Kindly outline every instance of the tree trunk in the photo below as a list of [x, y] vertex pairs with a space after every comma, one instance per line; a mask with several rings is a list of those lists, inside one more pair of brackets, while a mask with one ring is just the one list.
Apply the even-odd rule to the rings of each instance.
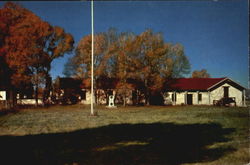
[[7, 109], [11, 109], [15, 107], [14, 106], [13, 99], [14, 101], [13, 96], [13, 90], [11, 89], [8, 90], [7, 103]]
[[117, 102], [115, 102], [117, 98], [117, 91], [115, 90], [113, 90], [112, 94], [114, 98], [114, 104]]
[[38, 69], [39, 68], [34, 68], [36, 69], [35, 72], [36, 73], [35, 76], [35, 83], [34, 81], [35, 85], [35, 106], [38, 107], [38, 93], [39, 81], [38, 72], [39, 74]]
[[16, 92], [15, 89], [8, 89], [7, 104], [7, 109], [11, 109], [16, 108], [17, 102], [16, 96]]
[[36, 82], [35, 87], [35, 105], [37, 108], [38, 104], [38, 82]]
[[43, 99], [44, 105], [47, 104], [48, 99], [50, 96], [50, 94], [52, 86], [52, 80], [51, 76], [47, 73], [46, 72], [45, 82], [46, 80], [45, 84], [45, 88], [43, 94]]
[[106, 105], [110, 104], [109, 103], [109, 99], [108, 96], [109, 98], [108, 90], [104, 90], [104, 92], [106, 100]]
[[99, 94], [98, 90], [96, 90], [94, 91], [95, 97], [95, 101], [96, 105], [99, 105]]
[[17, 93], [16, 88], [12, 89], [11, 88], [12, 94], [12, 106], [13, 108], [17, 108]]
[[149, 97], [150, 96], [146, 95], [145, 103], [148, 107], [150, 105], [149, 101]]
[[144, 83], [145, 83], [145, 89], [146, 87], [145, 92], [145, 103], [148, 107], [150, 105], [149, 102], [149, 96], [150, 98], [149, 93], [150, 93], [148, 87], [148, 82], [146, 79]]
[[7, 104], [6, 107], [7, 109], [11, 109], [11, 92], [8, 88], [7, 92], [7, 96], [6, 100]]
[[136, 104], [139, 105], [140, 103], [140, 94], [139, 90], [136, 90]]
[[123, 105], [125, 108], [126, 104], [126, 91], [124, 91], [123, 96]]

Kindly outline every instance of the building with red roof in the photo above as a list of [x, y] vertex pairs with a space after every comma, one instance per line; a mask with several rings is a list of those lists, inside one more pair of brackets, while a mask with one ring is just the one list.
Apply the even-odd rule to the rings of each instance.
[[210, 105], [217, 104], [221, 102], [223, 103], [223, 100], [232, 100], [228, 103], [233, 103], [233, 105], [241, 106], [245, 106], [245, 88], [239, 84], [232, 80], [228, 78], [178, 78], [176, 79], [168, 79], [164, 87], [165, 93], [165, 104], [180, 105], [186, 104], [189, 105]]
[[[212, 105], [220, 103], [224, 105], [231, 105], [241, 106], [245, 106], [245, 88], [236, 82], [230, 79], [225, 77], [226, 78], [185, 78], [167, 79], [165, 83], [161, 93], [164, 93], [164, 95], [156, 99], [160, 99], [162, 105], [163, 101], [165, 105]], [[121, 104], [123, 99], [121, 94], [119, 95], [118, 83], [118, 79], [107, 78], [97, 79], [96, 83], [98, 96], [98, 104], [107, 104], [108, 95], [116, 95], [116, 104]], [[65, 96], [68, 90], [69, 95], [77, 93], [71, 91], [78, 91], [77, 95], [80, 100], [82, 104], [90, 104], [90, 93], [89, 86], [82, 84], [83, 80], [79, 80], [71, 78], [60, 78], [60, 89]], [[143, 104], [145, 103], [145, 98], [143, 98], [143, 93], [140, 93], [145, 87], [142, 86], [143, 83], [138, 82], [132, 79], [128, 79], [127, 82], [134, 86], [130, 89], [127, 89], [128, 96], [126, 98], [126, 104], [134, 104], [134, 100], [137, 99]]]

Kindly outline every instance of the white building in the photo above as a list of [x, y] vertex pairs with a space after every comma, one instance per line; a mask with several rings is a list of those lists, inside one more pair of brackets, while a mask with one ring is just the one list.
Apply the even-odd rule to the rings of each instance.
[[174, 79], [168, 80], [165, 87], [166, 91], [164, 101], [165, 99], [165, 104], [180, 105], [214, 105], [220, 100], [224, 98], [228, 98], [235, 101], [236, 106], [245, 106], [245, 88], [239, 84], [228, 78], [180, 78], [178, 79]]

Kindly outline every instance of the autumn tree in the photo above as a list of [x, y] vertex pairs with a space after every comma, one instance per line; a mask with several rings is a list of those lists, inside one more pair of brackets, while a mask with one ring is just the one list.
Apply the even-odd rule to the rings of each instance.
[[[75, 73], [73, 77], [83, 79], [83, 83], [85, 88], [90, 88], [91, 84], [91, 44], [92, 40], [91, 35], [87, 35], [81, 39], [76, 48], [75, 55], [71, 60], [71, 64], [69, 63], [66, 65], [70, 66], [75, 65], [76, 72]], [[94, 52], [95, 59], [94, 62], [94, 69], [95, 67], [94, 74], [94, 82], [95, 80], [95, 83], [99, 76], [103, 75], [103, 69], [101, 69], [104, 65], [103, 66], [103, 61], [101, 60], [103, 56], [104, 38], [105, 40], [104, 35], [100, 34], [94, 36], [95, 45], [93, 46], [95, 47]], [[96, 89], [96, 85], [94, 88]]]
[[[146, 104], [149, 104], [150, 98], [153, 95], [158, 94], [161, 90], [165, 80], [170, 77], [181, 77], [184, 75], [189, 73], [190, 69], [190, 65], [188, 60], [185, 55], [183, 46], [179, 44], [173, 44], [165, 42], [161, 33], [155, 33], [151, 30], [146, 30], [146, 31], [136, 36], [130, 33], [121, 34], [118, 43], [114, 43], [119, 46], [115, 49], [117, 54], [116, 56], [115, 77], [120, 80], [118, 84], [120, 89], [124, 89], [124, 91], [130, 91], [127, 89], [133, 89], [140, 88], [126, 82], [126, 80], [131, 79], [138, 80], [142, 82], [140, 90], [145, 94]], [[124, 100], [126, 99], [124, 96]]]
[[[8, 2], [0, 11], [0, 19], [4, 21], [4, 23], [0, 24], [0, 28], [4, 30], [4, 34], [0, 33], [0, 38], [3, 42], [0, 48], [1, 52], [5, 52], [4, 58], [7, 64], [11, 70], [11, 80], [12, 84], [18, 87], [23, 84], [32, 82], [36, 87], [37, 90], [39, 83], [45, 83], [46, 89], [49, 81], [49, 72], [51, 68], [51, 63], [55, 58], [62, 57], [66, 53], [72, 50], [73, 46], [73, 39], [71, 35], [64, 32], [63, 28], [57, 27], [53, 27], [48, 23], [41, 20], [40, 18], [30, 11], [14, 3]], [[36, 101], [37, 99], [37, 91], [36, 93]]]
[[51, 69], [51, 63], [56, 59], [62, 57], [66, 54], [71, 52], [73, 49], [74, 40], [71, 34], [65, 32], [63, 28], [56, 26], [52, 27], [51, 28], [50, 34], [45, 37], [44, 37], [42, 42], [43, 44], [43, 50], [46, 55], [47, 60], [46, 61], [45, 70], [44, 75], [45, 73], [45, 86], [44, 99], [47, 99], [51, 90], [52, 85], [51, 82], [52, 82], [51, 77], [49, 73]]
[[[94, 82], [97, 82], [97, 80], [103, 77], [111, 77], [113, 69], [113, 65], [114, 61], [112, 54], [114, 50], [113, 43], [116, 41], [117, 37], [116, 31], [115, 29], [111, 29], [107, 31], [109, 32], [95, 34], [94, 37]], [[90, 87], [91, 67], [91, 42], [92, 40], [91, 35], [87, 35], [81, 39], [76, 48], [75, 55], [67, 65], [67, 66], [75, 69], [76, 71], [73, 77], [79, 78], [83, 78], [84, 82], [83, 83], [86, 88]], [[95, 89], [105, 87], [100, 83], [94, 83], [94, 87]], [[98, 95], [97, 90], [95, 90], [96, 99], [96, 103], [98, 101], [97, 97]], [[107, 92], [107, 89], [105, 88], [105, 92]], [[75, 67], [72, 66], [72, 62], [74, 66], [75, 64]], [[95, 85], [99, 85], [98, 87]]]
[[[0, 9], [0, 72], [1, 82], [3, 85], [3, 81], [6, 87], [8, 86], [6, 85], [11, 83], [10, 80], [11, 80], [10, 69], [7, 63], [6, 59], [7, 51], [5, 45], [6, 41], [5, 41], [8, 36], [10, 35], [9, 30], [10, 32], [10, 26], [16, 24], [16, 20], [18, 16], [20, 17], [17, 13], [13, 13], [8, 10], [6, 6], [10, 5], [12, 3], [7, 3], [5, 6], [5, 8]], [[10, 89], [10, 85], [9, 84], [9, 87]]]
[[201, 71], [197, 70], [193, 71], [192, 76], [192, 78], [210, 78], [210, 74], [208, 73], [206, 69], [204, 69], [200, 70]]
[[[87, 82], [88, 81], [90, 80], [91, 74], [91, 35], [90, 35], [83, 37], [76, 48], [76, 54], [74, 58], [72, 61], [77, 67], [77, 73], [75, 76], [83, 78], [85, 78]], [[94, 69], [95, 79], [104, 74], [104, 70], [102, 68], [104, 67], [103, 60], [102, 61], [104, 54], [103, 55], [104, 48], [104, 35], [100, 34], [96, 34], [94, 38], [95, 42], [94, 48], [95, 46], [94, 53], [95, 58], [94, 61], [94, 65], [95, 71]]]
[[178, 77], [189, 72], [190, 67], [189, 62], [187, 58], [184, 53], [183, 47], [179, 44], [173, 45], [165, 42], [161, 33], [153, 33], [152, 30], [146, 30], [146, 31], [137, 36], [133, 44], [132, 44], [134, 51], [133, 55], [134, 55], [131, 66], [135, 67], [135, 77], [139, 78], [144, 84], [145, 88], [144, 95], [145, 93], [146, 104], [150, 104], [149, 103], [150, 96], [154, 95], [157, 92], [161, 91], [162, 86], [166, 78], [173, 77]]
[[0, 55], [0, 88], [1, 88], [5, 87], [7, 91], [8, 90], [9, 90], [10, 87], [11, 89], [10, 82], [10, 70], [4, 58], [4, 56]]
[[126, 103], [126, 99], [128, 95], [129, 95], [131, 90], [135, 89], [135, 85], [131, 83], [128, 82], [128, 79], [130, 79], [134, 77], [134, 67], [130, 65], [133, 61], [133, 52], [131, 48], [132, 45], [135, 38], [134, 34], [130, 32], [123, 32], [125, 33], [120, 33], [118, 38], [116, 42], [113, 43], [112, 49], [113, 65], [113, 76], [119, 80], [115, 87], [117, 91], [117, 93], [122, 95], [123, 100], [123, 104], [125, 107]]
[[[145, 95], [146, 103], [149, 104], [150, 97], [156, 93], [161, 91], [164, 82], [167, 78], [174, 77], [180, 77], [189, 73], [190, 67], [189, 61], [185, 55], [183, 46], [179, 44], [173, 44], [165, 42], [161, 33], [155, 33], [151, 30], [147, 30], [139, 35], [136, 35], [132, 33], [117, 33], [117, 31], [112, 30], [107, 32], [95, 34], [94, 61], [94, 74], [95, 80], [104, 77], [113, 78], [117, 80], [116, 86], [111, 86], [123, 95], [123, 102], [125, 106], [126, 94], [129, 90], [139, 90]], [[85, 79], [85, 86], [90, 85], [89, 77], [90, 79], [91, 47], [91, 36], [89, 35], [83, 38], [78, 44], [76, 50], [76, 54], [71, 60], [67, 67], [76, 69], [74, 75], [75, 77], [79, 77]], [[140, 87], [128, 81], [130, 79], [136, 80], [136, 82], [142, 82]], [[102, 88], [106, 85], [101, 85], [99, 82], [95, 88]]]
[[34, 56], [38, 56], [40, 49], [36, 45], [35, 39], [37, 36], [33, 34], [37, 29], [38, 25], [35, 23], [40, 23], [38, 18], [31, 12], [25, 9], [20, 6], [10, 2], [8, 2], [0, 11], [0, 15], [2, 22], [5, 26], [1, 26], [4, 32], [1, 36], [2, 43], [0, 49], [5, 53], [1, 53], [11, 71], [11, 75], [9, 75], [11, 80], [11, 84], [18, 88], [19, 88], [25, 84], [29, 84], [31, 80], [32, 76], [32, 68], [36, 67], [37, 60]]

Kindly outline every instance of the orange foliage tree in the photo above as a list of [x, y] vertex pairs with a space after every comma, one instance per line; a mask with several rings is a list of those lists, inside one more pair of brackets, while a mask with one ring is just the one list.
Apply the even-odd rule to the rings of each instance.
[[12, 84], [17, 88], [24, 86], [32, 81], [32, 77], [37, 74], [40, 67], [45, 60], [43, 57], [42, 51], [37, 45], [38, 38], [42, 36], [37, 35], [35, 34], [39, 34], [39, 31], [43, 31], [47, 24], [40, 21], [40, 19], [31, 12], [25, 9], [20, 6], [10, 2], [8, 2], [0, 11], [1, 18], [4, 18], [2, 23], [6, 26], [1, 26], [4, 30], [2, 37], [3, 43], [1, 46], [2, 53], [4, 51], [2, 55], [11, 71], [10, 79]]
[[113, 76], [119, 80], [115, 87], [118, 95], [122, 95], [123, 104], [124, 106], [126, 105], [126, 101], [128, 96], [131, 95], [130, 91], [135, 89], [135, 84], [131, 84], [128, 80], [129, 79], [134, 78], [134, 69], [133, 65], [131, 65], [133, 62], [133, 52], [131, 48], [133, 42], [135, 38], [135, 34], [128, 32], [124, 32], [126, 33], [120, 33], [116, 42], [113, 43], [112, 48], [112, 55], [114, 59], [113, 62]]
[[[94, 71], [95, 89], [99, 89], [103, 89], [106, 96], [108, 102], [108, 93], [110, 89], [119, 88], [119, 91], [125, 91], [125, 87], [130, 86], [125, 82], [128, 77], [128, 74], [126, 74], [126, 69], [127, 71], [129, 66], [126, 64], [129, 63], [127, 53], [125, 56], [126, 51], [122, 49], [126, 49], [125, 43], [129, 42], [125, 40], [127, 40], [133, 36], [132, 34], [128, 35], [128, 33], [119, 33], [114, 29], [110, 28], [107, 32], [99, 33], [94, 35]], [[91, 62], [91, 35], [86, 35], [88, 36], [83, 37], [79, 43], [76, 49], [76, 55], [72, 58], [68, 62], [65, 69], [73, 69], [73, 77], [80, 78], [84, 78], [83, 83], [86, 88], [90, 87], [90, 78], [91, 70], [90, 66]], [[121, 81], [118, 83], [107, 83], [104, 81], [116, 81], [117, 78]], [[95, 90], [96, 100], [98, 102], [98, 90]], [[66, 75], [70, 71], [65, 70]]]
[[188, 60], [184, 53], [183, 47], [179, 44], [174, 45], [165, 42], [161, 33], [153, 33], [153, 31], [149, 29], [137, 36], [131, 45], [134, 53], [133, 54], [134, 56], [132, 61], [131, 59], [131, 67], [134, 67], [134, 76], [142, 82], [144, 83], [145, 88], [144, 92], [146, 105], [150, 103], [150, 98], [161, 91], [163, 85], [167, 78], [174, 77], [178, 77], [183, 75], [189, 73], [190, 65]]
[[[99, 88], [104, 89], [105, 92], [109, 92], [105, 85], [101, 83], [96, 83], [99, 78], [101, 82], [101, 81], [103, 77], [107, 77], [112, 78], [113, 60], [112, 54], [114, 50], [113, 45], [113, 44], [116, 40], [116, 36], [117, 36], [116, 32], [114, 29], [110, 29], [108, 32], [104, 33], [99, 33], [94, 35], [94, 87], [95, 89]], [[83, 84], [85, 88], [89, 88], [91, 84], [90, 85], [91, 71], [91, 42], [92, 40], [91, 35], [87, 35], [81, 39], [76, 48], [75, 55], [71, 60], [70, 58], [70, 63], [67, 63], [68, 66], [72, 67], [76, 70], [74, 73], [73, 77], [78, 78], [83, 78]], [[98, 97], [99, 95], [97, 90], [95, 90], [96, 102], [98, 101]]]
[[[126, 105], [126, 95], [129, 90], [139, 89], [144, 94], [146, 103], [149, 104], [150, 98], [153, 95], [160, 92], [164, 82], [167, 78], [174, 77], [179, 77], [190, 72], [190, 65], [188, 60], [184, 53], [184, 48], [179, 44], [173, 44], [165, 42], [161, 33], [153, 33], [152, 30], [147, 30], [139, 35], [136, 35], [132, 33], [118, 33], [112, 30], [105, 33], [100, 33], [95, 35], [95, 50], [94, 54], [95, 62], [94, 68], [95, 79], [104, 76], [117, 79], [119, 82], [114, 86], [109, 88], [116, 88], [123, 96], [123, 104]], [[75, 69], [75, 76], [80, 76], [89, 82], [88, 80], [90, 76], [91, 50], [91, 37], [89, 34], [79, 42], [76, 51], [76, 55], [71, 60], [70, 66]], [[141, 82], [141, 87], [139, 87], [128, 82], [128, 80], [131, 79]], [[79, 67], [75, 67], [74, 64], [78, 66]]]
[[51, 28], [50, 34], [43, 38], [43, 50], [45, 54], [46, 58], [46, 64], [44, 68], [45, 80], [45, 84], [44, 99], [46, 100], [48, 97], [51, 90], [51, 78], [49, 73], [51, 69], [51, 64], [54, 59], [62, 57], [67, 53], [70, 53], [73, 49], [74, 40], [71, 34], [65, 32], [63, 28], [56, 26], [52, 27]]
[[11, 75], [10, 76], [11, 82], [14, 86], [19, 88], [23, 84], [27, 84], [31, 82], [34, 84], [37, 90], [35, 95], [37, 101], [37, 95], [38, 85], [41, 83], [45, 83], [47, 88], [48, 77], [51, 66], [51, 62], [56, 58], [63, 56], [67, 52], [71, 51], [73, 47], [73, 37], [69, 34], [65, 33], [63, 29], [59, 27], [53, 27], [48, 23], [42, 20], [32, 12], [16, 4], [11, 2], [7, 2], [4, 7], [0, 9], [0, 19], [2, 20], [0, 24], [1, 31], [0, 36], [0, 40], [3, 41], [0, 48], [1, 56], [4, 56], [5, 61], [11, 71]]
[[204, 69], [200, 70], [201, 71], [197, 70], [193, 71], [192, 76], [192, 78], [209, 78], [210, 76], [210, 75], [207, 71], [206, 69]]

